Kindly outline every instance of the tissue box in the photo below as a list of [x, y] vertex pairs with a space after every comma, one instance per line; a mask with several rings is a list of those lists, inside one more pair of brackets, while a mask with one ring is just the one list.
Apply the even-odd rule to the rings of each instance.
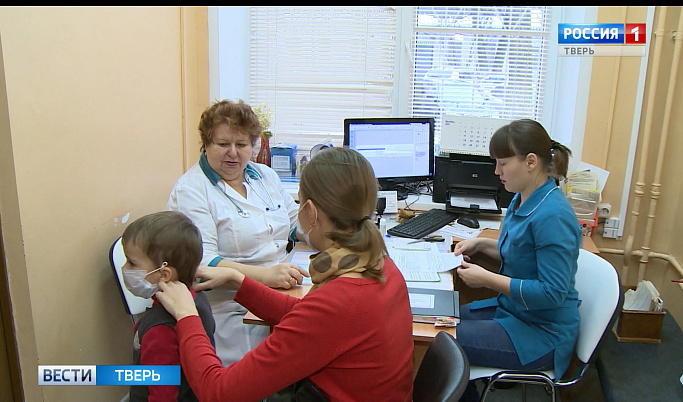
[[[619, 342], [652, 343], [661, 343], [661, 330], [665, 311], [660, 312], [650, 311], [626, 310], [622, 309], [612, 331]], [[636, 287], [625, 287], [624, 290], [629, 289], [633, 289]]]
[[271, 168], [277, 172], [280, 177], [291, 177], [296, 175], [296, 161], [297, 145], [292, 144], [281, 143], [271, 147]]

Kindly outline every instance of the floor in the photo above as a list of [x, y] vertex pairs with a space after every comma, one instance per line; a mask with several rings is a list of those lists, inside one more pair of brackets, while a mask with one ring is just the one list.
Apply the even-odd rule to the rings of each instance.
[[[584, 376], [578, 383], [566, 388], [569, 393], [569, 399], [563, 399], [559, 393], [555, 396], [557, 401], [567, 400], [572, 401], [581, 401], [604, 402], [605, 400], [596, 369], [592, 364]], [[522, 401], [523, 391], [522, 385], [518, 384], [509, 389], [497, 389], [489, 393], [486, 400], [490, 402], [503, 401]], [[541, 402], [552, 401], [551, 396], [547, 394], [542, 386], [526, 385], [526, 401], [530, 402], [543, 401]], [[477, 388], [481, 391], [483, 387], [479, 380]]]

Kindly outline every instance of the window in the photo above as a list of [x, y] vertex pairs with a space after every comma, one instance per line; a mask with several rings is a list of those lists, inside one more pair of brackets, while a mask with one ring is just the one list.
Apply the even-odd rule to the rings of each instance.
[[448, 114], [512, 119], [524, 117], [538, 119], [542, 116], [550, 25], [550, 9], [540, 6], [469, 6], [465, 7], [417, 7], [414, 20], [413, 49], [413, 71], [411, 83], [411, 108], [414, 115], [439, 117], [443, 114]]
[[296, 143], [301, 151], [306, 152], [313, 146], [330, 138], [336, 146], [341, 146], [343, 137], [343, 119], [349, 117], [387, 117], [391, 115], [396, 43], [396, 9], [387, 7], [279, 7], [251, 7], [250, 87], [249, 100], [251, 105], [266, 104], [273, 112], [273, 131], [276, 142]]
[[[244, 43], [249, 37], [241, 80], [230, 73], [230, 81], [248, 82], [248, 89], [238, 94], [224, 92], [221, 78], [221, 98], [241, 97], [253, 105], [266, 104], [273, 111], [272, 128], [276, 142], [297, 143], [301, 155], [314, 145], [330, 138], [336, 147], [342, 144], [344, 117], [435, 117], [438, 137], [441, 114], [458, 114], [511, 119], [526, 117], [542, 120], [545, 93], [551, 8], [542, 6], [398, 7], [224, 7], [219, 13], [243, 13], [244, 34], [232, 34], [231, 40]], [[225, 51], [222, 43], [217, 51], [227, 59], [224, 64], [235, 64], [240, 52]], [[218, 22], [219, 27], [225, 25], [234, 30], [235, 23]]]

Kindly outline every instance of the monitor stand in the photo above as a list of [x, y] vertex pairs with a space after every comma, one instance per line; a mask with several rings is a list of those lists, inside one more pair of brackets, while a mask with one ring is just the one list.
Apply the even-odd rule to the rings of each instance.
[[394, 190], [397, 192], [397, 200], [405, 200], [408, 196], [409, 192], [408, 189], [407, 189], [403, 187], [398, 187], [391, 189]]
[[397, 200], [405, 200], [408, 196], [410, 193], [410, 189], [403, 185], [395, 184], [383, 184], [381, 185], [380, 186], [381, 190], [388, 191], [396, 191], [397, 195]]

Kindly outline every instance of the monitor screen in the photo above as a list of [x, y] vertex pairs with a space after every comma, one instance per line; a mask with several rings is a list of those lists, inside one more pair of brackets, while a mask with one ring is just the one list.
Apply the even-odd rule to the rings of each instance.
[[414, 182], [433, 179], [434, 167], [434, 118], [365, 118], [361, 119], [344, 119], [344, 145], [359, 152], [368, 159], [383, 190], [394, 189], [396, 184]]

